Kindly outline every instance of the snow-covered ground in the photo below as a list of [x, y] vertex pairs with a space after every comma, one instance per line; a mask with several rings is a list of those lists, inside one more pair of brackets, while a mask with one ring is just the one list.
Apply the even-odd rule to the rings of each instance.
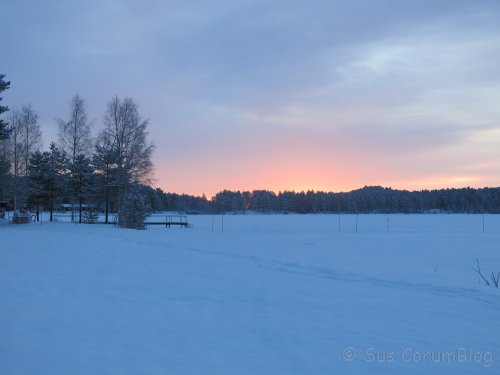
[[500, 271], [500, 216], [488, 215], [478, 215], [359, 215], [357, 229], [355, 215], [342, 215], [339, 228], [338, 215], [225, 215], [222, 233], [222, 216], [201, 215], [188, 217], [193, 229], [152, 227], [145, 231], [124, 230], [104, 225], [76, 225], [63, 222], [21, 225], [0, 225], [0, 374], [250, 374], [500, 374], [500, 290], [480, 283], [474, 268], [478, 257], [484, 274]]

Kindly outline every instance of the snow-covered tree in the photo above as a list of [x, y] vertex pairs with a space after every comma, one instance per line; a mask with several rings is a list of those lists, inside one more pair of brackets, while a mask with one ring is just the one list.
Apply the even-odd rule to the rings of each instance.
[[83, 222], [89, 224], [94, 224], [98, 223], [98, 219], [99, 215], [97, 211], [93, 210], [88, 210], [83, 213]]
[[125, 195], [124, 201], [119, 213], [119, 224], [121, 227], [135, 229], [145, 229], [145, 220], [151, 212], [151, 208], [146, 198], [146, 195], [141, 191], [140, 186], [135, 185], [131, 187]]

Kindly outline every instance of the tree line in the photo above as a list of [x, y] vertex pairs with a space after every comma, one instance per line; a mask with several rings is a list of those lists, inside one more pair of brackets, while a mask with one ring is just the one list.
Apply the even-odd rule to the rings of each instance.
[[[42, 151], [42, 134], [38, 115], [31, 105], [24, 105], [18, 110], [11, 111], [7, 119], [0, 122], [0, 200], [16, 211], [23, 205], [36, 207], [37, 215], [41, 208], [50, 210], [50, 220], [53, 220], [53, 214], [56, 204], [63, 202], [71, 204], [71, 212], [75, 214], [74, 207], [78, 207], [76, 220], [82, 222], [82, 206], [88, 203], [101, 205], [105, 214], [105, 221], [110, 222], [109, 212], [119, 212], [119, 218], [126, 218], [132, 205], [136, 210], [135, 203], [144, 200], [144, 186], [149, 184], [152, 170], [151, 158], [154, 148], [153, 144], [148, 140], [147, 121], [141, 118], [137, 105], [131, 97], [122, 99], [116, 96], [109, 101], [103, 118], [103, 129], [93, 138], [91, 132], [91, 123], [88, 119], [85, 101], [78, 94], [71, 99], [67, 116], [56, 120], [58, 125], [58, 142], [51, 142], [47, 151]], [[4, 80], [5, 75], [0, 75], [0, 92], [9, 88], [11, 83]], [[9, 111], [7, 107], [1, 106], [0, 113]], [[148, 208], [144, 202], [141, 209], [146, 212]]]
[[217, 194], [211, 202], [213, 210], [223, 212], [244, 212], [249, 210], [260, 212], [320, 213], [447, 213], [500, 213], [500, 188], [488, 188], [478, 189], [468, 188], [414, 191], [399, 190], [377, 186], [370, 186], [348, 192], [335, 193], [316, 191], [298, 192], [288, 191], [276, 193], [265, 190], [257, 190], [252, 192], [224, 191]]
[[500, 213], [500, 188], [484, 188], [480, 189], [468, 188], [412, 191], [399, 190], [377, 186], [365, 187], [354, 191], [337, 193], [331, 192], [312, 191], [302, 192], [286, 191], [276, 193], [268, 190], [238, 191], [223, 190], [209, 200], [204, 196], [200, 197], [183, 194], [167, 193], [161, 189], [142, 186], [142, 190], [148, 204], [154, 211], [173, 211], [193, 213], [246, 213], [250, 212], [273, 213], [404, 213], [410, 214], [435, 213]]

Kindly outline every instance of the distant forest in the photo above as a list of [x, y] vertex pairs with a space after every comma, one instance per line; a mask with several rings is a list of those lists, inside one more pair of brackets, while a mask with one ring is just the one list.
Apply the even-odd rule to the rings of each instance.
[[267, 213], [279, 212], [292, 213], [438, 213], [500, 213], [500, 188], [490, 188], [476, 189], [470, 188], [412, 191], [398, 190], [377, 186], [372, 186], [348, 192], [335, 193], [331, 192], [292, 192], [288, 191], [276, 193], [265, 190], [246, 191], [242, 192], [225, 190], [217, 194], [210, 201], [203, 197], [165, 193], [160, 189], [144, 188], [151, 205], [155, 211], [166, 210], [199, 213], [244, 213], [248, 211]]
[[[213, 213], [236, 213], [243, 214], [248, 212], [271, 213], [390, 213], [500, 213], [500, 188], [484, 188], [480, 189], [468, 188], [413, 191], [399, 190], [377, 186], [366, 187], [349, 192], [324, 192], [316, 191], [299, 192], [287, 191], [276, 193], [266, 190], [242, 191], [233, 191], [225, 190], [218, 193], [212, 198], [165, 192], [161, 189], [139, 184], [138, 188], [153, 212], [172, 211], [194, 214]], [[106, 195], [97, 193], [86, 197], [85, 203], [95, 204], [102, 213], [106, 207]], [[111, 191], [108, 204], [111, 212], [117, 212], [119, 205], [117, 187], [116, 192]], [[59, 195], [54, 202], [55, 207], [63, 203], [71, 203], [73, 194], [69, 191]], [[31, 207], [40, 205], [39, 209], [48, 209], [48, 202], [37, 200], [35, 195], [27, 199]], [[6, 200], [9, 208], [12, 208], [13, 202], [10, 196]]]

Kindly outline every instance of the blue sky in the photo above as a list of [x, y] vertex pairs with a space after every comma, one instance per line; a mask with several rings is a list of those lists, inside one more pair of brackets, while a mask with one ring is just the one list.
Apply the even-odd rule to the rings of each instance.
[[114, 94], [135, 98], [143, 117], [150, 119], [150, 134], [155, 144], [156, 185], [170, 191], [210, 195], [221, 189], [315, 189], [339, 191], [375, 184], [410, 189], [461, 186], [500, 186], [500, 1], [421, 0], [291, 1], [40, 1], [3, 0], [0, 30], [3, 41], [1, 71], [12, 81], [11, 90], [4, 92], [4, 102], [14, 109], [28, 102], [39, 112], [46, 146], [57, 137], [55, 117], [65, 117], [71, 97], [78, 92], [87, 102], [90, 118], [95, 119], [94, 132], [99, 130], [106, 104]]

